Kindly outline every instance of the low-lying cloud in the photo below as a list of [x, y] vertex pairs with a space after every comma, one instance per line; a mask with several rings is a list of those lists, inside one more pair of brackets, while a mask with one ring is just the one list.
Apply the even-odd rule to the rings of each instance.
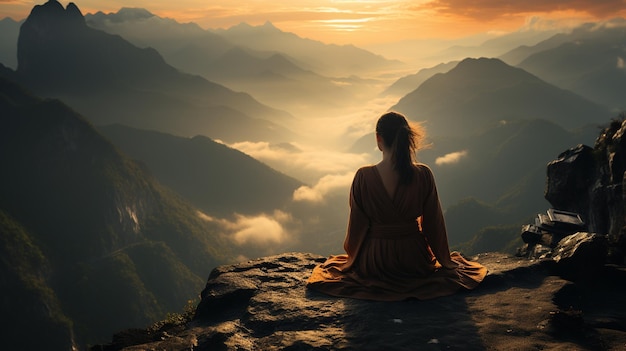
[[288, 148], [284, 145], [276, 145], [265, 142], [241, 142], [228, 145], [234, 148], [245, 153], [258, 160], [267, 164], [273, 168], [298, 179], [305, 182], [312, 183], [317, 181], [330, 174], [343, 174], [347, 172], [353, 172], [361, 166], [371, 163], [371, 156], [367, 154], [360, 154], [343, 152], [310, 147], [293, 143]]
[[226, 236], [232, 240], [236, 245], [244, 245], [251, 244], [259, 246], [268, 246], [276, 244], [283, 244], [290, 239], [286, 226], [292, 222], [292, 218], [290, 214], [276, 209], [272, 215], [262, 214], [252, 216], [235, 214], [233, 220], [214, 218], [199, 211], [198, 216], [204, 220], [216, 223], [224, 230]]
[[435, 161], [436, 165], [446, 165], [458, 163], [460, 161], [468, 155], [468, 151], [467, 150], [463, 150], [461, 151], [453, 152], [437, 158], [436, 159]]
[[328, 175], [323, 177], [312, 187], [306, 186], [302, 186], [294, 191], [293, 196], [293, 201], [303, 201], [317, 203], [323, 202], [326, 196], [333, 191], [341, 189], [348, 189], [354, 177], [354, 172], [350, 172], [340, 175]]

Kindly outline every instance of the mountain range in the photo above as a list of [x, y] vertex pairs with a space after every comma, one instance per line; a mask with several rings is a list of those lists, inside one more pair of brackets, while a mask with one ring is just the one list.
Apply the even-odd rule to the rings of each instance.
[[144, 164], [159, 181], [179, 194], [203, 211], [220, 216], [228, 216], [234, 213], [251, 214], [262, 212], [268, 209], [283, 208], [290, 202], [294, 191], [304, 184], [275, 170], [236, 150], [203, 136], [187, 138], [160, 132], [142, 130], [121, 125], [98, 126], [99, 132], [118, 147], [123, 153]]
[[156, 16], [144, 9], [122, 8], [118, 12], [106, 14], [101, 12], [85, 16], [87, 24], [91, 27], [108, 33], [120, 35], [139, 47], [153, 47], [161, 53], [167, 62], [183, 71], [199, 75], [239, 91], [246, 91], [261, 101], [299, 115], [327, 105], [332, 107], [353, 104], [355, 95], [373, 89], [362, 84], [352, 84], [350, 77], [365, 75], [370, 76], [375, 72], [399, 66], [399, 62], [385, 59], [365, 50], [350, 46], [329, 45], [316, 41], [299, 37], [292, 33], [285, 33], [268, 22], [261, 26], [251, 26], [243, 23], [225, 30], [205, 30], [190, 24], [183, 24]]
[[[164, 317], [167, 312], [179, 309], [195, 295], [213, 266], [233, 259], [233, 246], [220, 235], [215, 225], [200, 218], [197, 209], [154, 179], [144, 167], [122, 154], [87, 121], [60, 101], [35, 97], [19, 86], [5, 79], [0, 79], [0, 162], [5, 170], [0, 177], [0, 206], [2, 233], [0, 268], [3, 278], [3, 320], [8, 321], [0, 332], [7, 345], [18, 345], [25, 349], [68, 349], [72, 344], [81, 345], [95, 342], [121, 328], [147, 324]], [[30, 327], [41, 327], [42, 335], [53, 334], [51, 338], [33, 338]]]
[[438, 74], [423, 82], [419, 87], [402, 98], [391, 109], [404, 113], [410, 118], [417, 121], [423, 121], [429, 135], [444, 136], [473, 135], [500, 123], [528, 119], [543, 119], [554, 122], [568, 129], [573, 129], [606, 121], [612, 115], [607, 108], [569, 91], [558, 88], [521, 69], [510, 66], [498, 59], [490, 58], [468, 59], [462, 61], [449, 71], [443, 74]]
[[[545, 165], [563, 150], [573, 145], [593, 143], [598, 126], [608, 123], [611, 113], [609, 109], [582, 96], [555, 86], [519, 68], [510, 66], [496, 58], [466, 58], [445, 73], [447, 67], [441, 66], [419, 72], [425, 80], [413, 91], [403, 97], [390, 109], [402, 112], [425, 126], [429, 140], [429, 147], [421, 151], [419, 157], [422, 162], [432, 165], [440, 188], [439, 194], [446, 210], [450, 242], [453, 246], [464, 245], [465, 251], [472, 252], [466, 244], [486, 227], [503, 226], [498, 233], [512, 241], [519, 240], [519, 226], [535, 213], [548, 206], [542, 196], [545, 180]], [[418, 76], [404, 77], [408, 82]], [[358, 150], [364, 151], [363, 147], [355, 145]], [[444, 72], [434, 73], [438, 68]]]
[[[53, 0], [35, 7], [19, 33], [17, 69], [7, 60], [0, 68], [0, 161], [8, 171], [0, 177], [0, 274], [7, 285], [2, 300], [3, 320], [15, 327], [5, 328], [0, 337], [22, 347], [33, 349], [82, 347], [127, 327], [144, 326], [192, 300], [215, 264], [285, 249], [340, 254], [347, 217], [347, 192], [342, 188], [328, 193], [320, 203], [294, 202], [293, 193], [305, 184], [225, 145], [235, 141], [260, 141], [275, 144], [298, 139], [298, 135], [286, 127], [299, 117], [259, 102], [267, 99], [290, 100], [280, 107], [306, 102], [329, 105], [340, 100], [350, 103], [360, 91], [343, 87], [372, 84], [363, 91], [379, 89], [381, 80], [362, 78], [399, 64], [351, 46], [327, 45], [277, 30], [270, 22], [258, 27], [242, 24], [226, 30], [208, 30], [155, 16], [145, 9], [124, 9], [115, 14], [83, 15], [74, 3], [64, 7]], [[430, 147], [419, 152], [419, 160], [432, 166], [446, 213], [450, 243], [466, 252], [511, 250], [519, 240], [519, 226], [548, 206], [543, 197], [546, 164], [571, 145], [593, 143], [598, 126], [613, 118], [621, 100], [620, 41], [625, 32], [606, 28], [587, 35], [563, 34], [497, 58], [466, 58], [419, 71], [376, 93], [402, 97], [391, 107], [426, 125]], [[275, 209], [294, 224], [287, 243], [276, 243], [256, 250], [234, 245], [219, 223], [205, 219], [215, 216], [224, 223], [229, 215], [266, 216]], [[209, 57], [215, 77], [257, 91], [252, 95], [240, 93], [190, 71], [204, 67]], [[371, 133], [356, 141], [349, 152], [379, 157], [373, 150]], [[29, 337], [27, 325], [42, 331], [39, 338]], [[3, 20], [0, 25], [19, 29], [17, 21]], [[283, 89], [294, 94], [273, 96]], [[572, 62], [572, 57], [586, 58], [582, 63]], [[337, 124], [347, 116], [336, 114]]]
[[537, 48], [531, 47], [527, 57], [522, 60], [517, 66], [537, 76], [554, 85], [586, 97], [595, 102], [608, 107], [616, 113], [626, 108], [626, 49], [623, 43], [626, 36], [626, 20], [620, 19], [615, 19], [602, 25], [588, 24], [580, 27], [568, 35], [562, 35]]
[[[317, 72], [322, 75], [335, 77], [343, 76], [347, 73], [357, 75], [379, 72], [384, 69], [398, 68], [402, 62], [388, 59], [352, 45], [335, 45], [300, 37], [296, 34], [282, 31], [269, 22], [256, 26], [244, 23], [224, 29], [203, 29], [192, 23], [179, 23], [174, 20], [159, 17], [142, 8], [122, 8], [118, 12], [105, 14], [101, 12], [85, 15], [86, 21], [91, 27], [121, 36], [141, 47], [150, 46], [155, 48], [169, 60], [176, 57], [182, 60], [187, 60], [191, 57], [203, 57], [205, 61], [210, 61], [220, 56], [233, 47], [241, 47], [268, 56], [278, 53], [283, 54], [303, 69]], [[173, 60], [172, 63], [177, 67], [180, 62]]]
[[[291, 118], [290, 114], [263, 105], [246, 93], [236, 92], [200, 77], [183, 73], [167, 64], [155, 50], [150, 48], [140, 49], [118, 36], [105, 33], [88, 27], [79, 9], [72, 3], [65, 9], [56, 1], [52, 0], [42, 5], [36, 5], [22, 26], [18, 42], [18, 68], [12, 78], [42, 96], [60, 98], [96, 124], [123, 123], [132, 126], [165, 131], [181, 135], [203, 134], [213, 138], [232, 141], [241, 140], [291, 140], [295, 134], [271, 121]], [[242, 130], [241, 124], [249, 127]]]
[[385, 89], [382, 93], [383, 96], [393, 95], [402, 97], [419, 87], [422, 83], [438, 73], [446, 73], [457, 65], [459, 61], [450, 61], [452, 62], [443, 63], [427, 68], [420, 69], [417, 73], [402, 77]]

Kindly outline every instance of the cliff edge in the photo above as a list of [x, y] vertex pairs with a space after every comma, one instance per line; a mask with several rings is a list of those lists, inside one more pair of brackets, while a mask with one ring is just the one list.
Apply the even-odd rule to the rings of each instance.
[[496, 253], [482, 254], [474, 258], [490, 268], [489, 275], [477, 289], [428, 301], [377, 302], [331, 297], [306, 289], [305, 282], [314, 266], [324, 261], [325, 257], [304, 253], [287, 253], [237, 264], [218, 267], [211, 273], [195, 313], [178, 321], [157, 325], [145, 330], [129, 330], [116, 334], [110, 344], [95, 346], [92, 350], [386, 350], [424, 350], [575, 349], [619, 349], [626, 346], [626, 299], [621, 284], [626, 280], [626, 269], [608, 264], [594, 274], [593, 285], [584, 279], [574, 282], [561, 278], [558, 273], [560, 264], [553, 259], [533, 260]]

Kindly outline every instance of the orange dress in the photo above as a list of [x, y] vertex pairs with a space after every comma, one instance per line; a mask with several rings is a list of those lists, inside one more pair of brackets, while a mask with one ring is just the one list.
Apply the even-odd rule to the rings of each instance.
[[429, 167], [423, 164], [415, 164], [415, 177], [411, 183], [398, 185], [392, 198], [386, 191], [381, 177], [375, 165], [360, 168], [355, 175], [350, 192], [350, 215], [344, 246], [346, 254], [330, 256], [325, 263], [315, 267], [307, 283], [307, 287], [330, 295], [363, 299], [386, 301], [403, 300], [408, 298], [429, 299], [452, 294], [461, 288], [474, 289], [484, 278], [488, 269], [477, 262], [468, 261], [457, 252], [450, 253], [445, 224], [433, 175]]

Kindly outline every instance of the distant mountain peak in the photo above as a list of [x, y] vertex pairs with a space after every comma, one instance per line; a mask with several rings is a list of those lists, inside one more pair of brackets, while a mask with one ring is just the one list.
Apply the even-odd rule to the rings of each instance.
[[143, 8], [122, 7], [117, 13], [111, 15], [110, 17], [113, 22], [123, 22], [131, 20], [139, 20], [148, 19], [156, 16], [148, 10]]
[[275, 26], [268, 19], [264, 24], [255, 26], [250, 24], [246, 22], [242, 22], [237, 25], [231, 27], [226, 31], [237, 32], [242, 32], [246, 33], [252, 31], [259, 32], [272, 33], [272, 32], [279, 33], [283, 32]]
[[[58, 70], [59, 64], [66, 62], [68, 58], [55, 50], [63, 45], [71, 38], [88, 29], [85, 19], [80, 10], [74, 3], [69, 3], [65, 9], [57, 0], [50, 0], [42, 5], [36, 5], [22, 25], [19, 34], [17, 47], [18, 69], [20, 73], [30, 72], [31, 76], [46, 76], [51, 72]], [[62, 79], [61, 75], [56, 75], [57, 79]]]
[[272, 22], [268, 20], [268, 21], [265, 22], [262, 26], [262, 28], [267, 29], [273, 29], [277, 30], [278, 28], [275, 26], [274, 26]]
[[463, 68], [470, 67], [474, 68], [478, 67], [497, 66], [503, 66], [501, 67], [508, 66], [502, 60], [495, 58], [491, 58], [481, 57], [479, 58], [466, 58], [458, 63], [457, 68]]
[[467, 79], [483, 81], [488, 77], [494, 82], [499, 81], [505, 84], [508, 84], [512, 81], [518, 81], [539, 80], [535, 76], [521, 69], [509, 65], [497, 58], [488, 58], [482, 57], [480, 58], [467, 58], [458, 63], [453, 69], [449, 71], [451, 77], [452, 76], [463, 75]]

